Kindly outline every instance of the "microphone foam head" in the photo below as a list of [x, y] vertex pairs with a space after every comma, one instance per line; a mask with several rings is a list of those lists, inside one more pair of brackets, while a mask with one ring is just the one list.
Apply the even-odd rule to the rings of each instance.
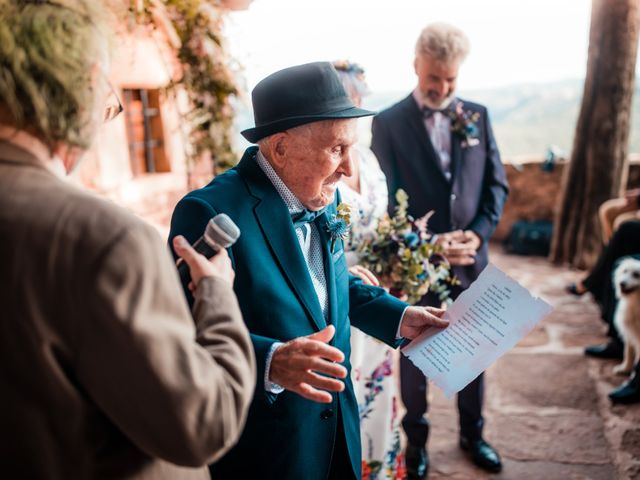
[[236, 242], [240, 235], [240, 231], [236, 224], [231, 219], [228, 215], [221, 213], [212, 218], [208, 223], [205, 232], [205, 239], [209, 240], [223, 248], [228, 248]]

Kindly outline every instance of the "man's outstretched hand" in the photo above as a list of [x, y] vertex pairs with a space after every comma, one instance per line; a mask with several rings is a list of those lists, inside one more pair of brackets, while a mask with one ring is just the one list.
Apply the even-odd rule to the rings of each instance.
[[[332, 324], [320, 331], [311, 335], [296, 338], [285, 343], [276, 349], [271, 360], [269, 380], [310, 400], [322, 403], [329, 403], [333, 400], [330, 392], [339, 392], [344, 390], [344, 383], [341, 379], [347, 377], [347, 369], [339, 363], [344, 362], [344, 354], [338, 349], [327, 344], [335, 335], [335, 329]], [[413, 306], [406, 309], [399, 332], [402, 337], [412, 339], [418, 336], [427, 328], [432, 326], [441, 327], [446, 327], [450, 322], [441, 318], [445, 310], [432, 307], [421, 307]]]
[[310, 400], [322, 403], [328, 403], [332, 402], [332, 395], [328, 392], [339, 392], [344, 390], [344, 381], [338, 380], [347, 377], [347, 369], [338, 363], [344, 362], [344, 354], [338, 349], [327, 344], [335, 335], [335, 329], [332, 324], [320, 331], [311, 335], [296, 338], [285, 343], [275, 350], [271, 362], [269, 380]]

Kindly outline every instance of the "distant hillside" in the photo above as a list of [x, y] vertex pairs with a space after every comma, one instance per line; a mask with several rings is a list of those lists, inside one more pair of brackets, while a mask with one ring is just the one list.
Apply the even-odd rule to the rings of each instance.
[[[554, 145], [568, 153], [572, 146], [574, 131], [582, 95], [583, 80], [570, 80], [548, 84], [517, 85], [501, 88], [460, 92], [460, 96], [486, 105], [489, 109], [498, 144], [504, 157], [523, 155], [543, 155], [549, 146]], [[640, 82], [635, 89], [630, 144], [630, 152], [640, 152]], [[377, 110], [382, 109], [405, 97], [408, 92], [385, 92], [371, 95], [367, 100], [367, 107]]]
[[[524, 155], [532, 155], [543, 156], [549, 146], [555, 146], [568, 153], [571, 148], [583, 87], [583, 80], [569, 80], [547, 84], [516, 85], [500, 88], [460, 92], [460, 96], [486, 105], [489, 109], [499, 147], [504, 158]], [[382, 110], [406, 96], [409, 92], [377, 92], [367, 97], [364, 107], [376, 110]], [[629, 152], [640, 153], [640, 81], [636, 87], [634, 98], [632, 126]], [[239, 108], [235, 123], [238, 131], [252, 126], [252, 113], [245, 108]], [[364, 142], [368, 142], [370, 123], [362, 120], [360, 136]], [[249, 144], [237, 134], [236, 147], [241, 151]]]

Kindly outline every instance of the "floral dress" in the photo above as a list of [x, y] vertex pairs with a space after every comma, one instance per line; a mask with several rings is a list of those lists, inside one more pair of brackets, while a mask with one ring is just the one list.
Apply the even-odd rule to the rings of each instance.
[[[398, 413], [397, 381], [394, 374], [397, 363], [397, 352], [392, 348], [357, 329], [351, 328], [351, 352], [352, 378], [359, 406], [362, 449], [362, 480], [405, 478], [404, 465], [400, 443], [400, 420]], [[360, 194], [342, 182], [339, 186], [342, 201], [349, 204], [355, 214], [350, 237], [346, 250], [347, 261], [350, 267], [358, 263], [357, 245], [364, 239], [375, 235], [378, 219], [387, 211], [388, 199], [386, 180], [375, 156], [369, 149], [357, 147], [354, 154], [359, 158]]]

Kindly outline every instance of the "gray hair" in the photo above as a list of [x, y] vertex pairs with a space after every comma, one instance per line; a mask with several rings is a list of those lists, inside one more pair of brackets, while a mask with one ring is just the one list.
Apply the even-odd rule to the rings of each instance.
[[107, 57], [110, 44], [105, 23], [106, 13], [95, 0], [58, 0], [54, 2], [15, 0], [0, 0], [0, 110], [4, 110], [14, 127], [31, 130], [52, 149], [59, 143], [87, 148], [92, 140], [89, 126], [98, 109], [102, 108], [94, 94], [93, 66], [102, 64]]
[[415, 54], [423, 56], [425, 55], [447, 64], [463, 61], [469, 53], [470, 45], [468, 38], [463, 31], [456, 27], [445, 23], [432, 23], [423, 29], [416, 43]]

